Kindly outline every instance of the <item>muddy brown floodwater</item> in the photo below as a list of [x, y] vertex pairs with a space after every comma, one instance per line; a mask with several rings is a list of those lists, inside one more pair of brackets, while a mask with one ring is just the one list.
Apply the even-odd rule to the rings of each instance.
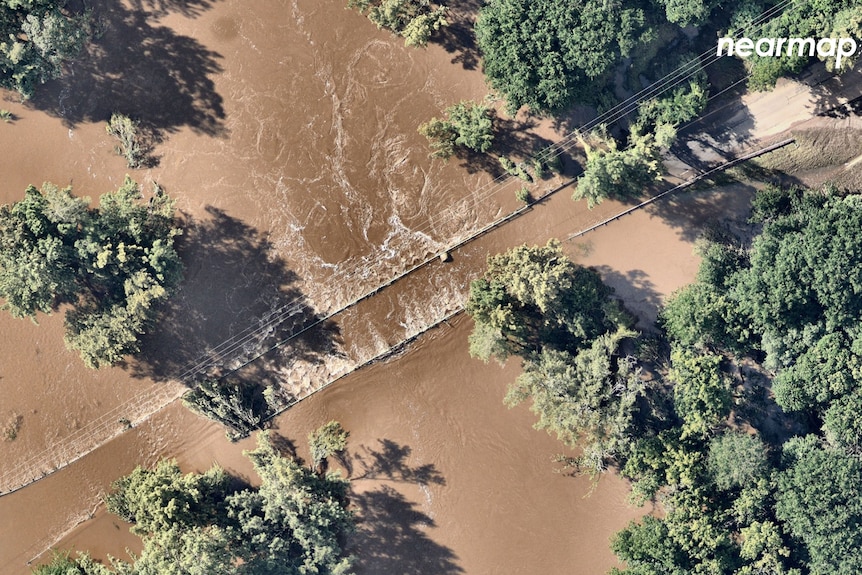
[[[127, 113], [158, 137], [156, 167], [130, 172], [146, 188], [155, 180], [176, 198], [187, 228], [179, 246], [187, 266], [185, 282], [155, 333], [145, 341], [143, 359], [122, 368], [90, 371], [62, 343], [62, 310], [36, 324], [0, 314], [0, 425], [16, 437], [0, 443], [0, 490], [48, 473], [46, 478], [0, 499], [0, 574], [27, 574], [26, 562], [53, 545], [91, 549], [98, 558], [137, 548], [126, 527], [102, 512], [98, 499], [116, 477], [164, 456], [177, 457], [186, 469], [204, 469], [214, 461], [246, 477], [252, 471], [240, 452], [252, 443], [228, 444], [221, 429], [173, 404], [123, 433], [121, 420], [143, 418], [183, 388], [177, 381], [203, 355], [290, 301], [303, 313], [330, 311], [515, 207], [512, 189], [491, 187], [492, 177], [481, 163], [432, 162], [416, 126], [457, 100], [483, 98], [486, 91], [472, 48], [456, 35], [425, 50], [411, 50], [336, 0], [131, 0], [93, 2], [97, 36], [90, 53], [26, 105], [3, 95], [17, 121], [0, 125], [0, 202], [17, 202], [27, 184], [50, 181], [94, 198], [118, 186], [128, 171], [103, 127], [112, 112]], [[551, 458], [561, 447], [553, 438], [531, 429], [533, 417], [525, 407], [507, 411], [501, 399], [518, 366], [483, 365], [466, 357], [467, 319], [461, 318], [422, 337], [404, 355], [359, 371], [278, 418], [278, 431], [301, 445], [308, 431], [335, 417], [349, 429], [356, 506], [366, 521], [352, 544], [364, 573], [599, 573], [613, 564], [607, 537], [643, 512], [625, 504], [626, 484], [608, 475], [591, 494], [588, 482], [555, 474]], [[538, 243], [566, 235], [620, 208], [609, 202], [590, 215], [564, 191], [525, 217], [464, 248], [429, 288], [401, 288], [364, 307], [343, 326], [391, 325], [372, 334], [332, 333], [329, 341], [309, 341], [302, 349], [307, 375], [290, 364], [273, 365], [273, 372], [309, 381], [322, 355], [366, 358], [457, 305], [487, 255], [524, 241]], [[690, 253], [695, 229], [717, 212], [744, 204], [745, 191], [731, 190], [638, 213], [567, 246], [573, 255], [598, 268], [648, 324], [660, 299], [692, 278], [698, 260]], [[542, 142], [542, 136], [521, 131], [508, 145], [523, 152]], [[253, 354], [267, 333], [227, 353], [223, 362]], [[99, 448], [54, 474], [53, 468], [102, 443]], [[468, 14], [478, 3], [465, 1], [454, 8]]]

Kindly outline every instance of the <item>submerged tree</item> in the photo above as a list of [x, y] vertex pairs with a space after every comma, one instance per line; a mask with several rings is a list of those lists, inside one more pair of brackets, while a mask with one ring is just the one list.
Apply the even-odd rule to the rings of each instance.
[[583, 453], [579, 458], [566, 458], [567, 465], [579, 471], [595, 475], [605, 470], [608, 461], [627, 451], [631, 439], [637, 399], [645, 390], [634, 358], [622, 356], [619, 348], [623, 340], [635, 337], [636, 333], [623, 327], [614, 332], [601, 335], [588, 347], [573, 355], [567, 352], [545, 349], [536, 358], [525, 362], [524, 371], [509, 390], [505, 401], [511, 406], [532, 398], [532, 411], [540, 417], [535, 427], [553, 432], [570, 448], [580, 448]]
[[527, 358], [546, 348], [575, 351], [609, 329], [621, 317], [608, 296], [612, 291], [603, 284], [597, 273], [574, 263], [565, 256], [558, 242], [553, 240], [543, 247], [518, 246], [505, 253], [488, 258], [488, 268], [483, 278], [472, 282], [466, 310], [474, 318], [475, 326], [470, 338], [470, 354], [485, 360], [494, 357], [502, 361], [512, 354]]
[[347, 482], [336, 473], [321, 475], [275, 450], [266, 433], [260, 433], [257, 450], [247, 452], [261, 481], [259, 488], [241, 488], [240, 482], [216, 466], [205, 473], [182, 474], [174, 462], [164, 461], [151, 470], [139, 468], [114, 483], [113, 490], [106, 498], [109, 511], [132, 523], [132, 531], [143, 539], [143, 550], [131, 563], [113, 558], [110, 568], [94, 562], [83, 554], [72, 560], [69, 556], [57, 556], [50, 564], [34, 569], [36, 575], [129, 575], [133, 574], [166, 575], [264, 575], [287, 574], [345, 575], [351, 572], [352, 557], [346, 556], [341, 543], [354, 526], [353, 514], [347, 507]]
[[433, 7], [429, 0], [348, 0], [348, 7], [357, 9], [367, 17], [380, 28], [385, 28], [400, 36], [405, 37], [405, 45], [416, 47], [426, 46], [434, 32], [447, 25], [448, 8], [441, 6]]
[[139, 351], [139, 338], [151, 325], [158, 313], [158, 306], [170, 296], [181, 279], [182, 265], [174, 246], [174, 239], [180, 232], [174, 221], [173, 202], [158, 187], [147, 205], [139, 203], [141, 195], [138, 185], [127, 177], [119, 190], [102, 195], [98, 208], [89, 208], [89, 199], [72, 197], [71, 188], [61, 189], [46, 183], [41, 191], [32, 186], [27, 189], [23, 200], [0, 208], [0, 296], [6, 300], [5, 307], [13, 316], [35, 318], [38, 312], [49, 313], [63, 304], [72, 305], [66, 314], [66, 344], [79, 352], [87, 365], [94, 368], [117, 363], [126, 355]]
[[331, 421], [310, 433], [308, 437], [309, 448], [313, 464], [318, 469], [329, 457], [343, 452], [347, 446], [347, 440], [349, 433], [343, 429], [340, 423], [336, 421]]
[[487, 152], [491, 147], [494, 138], [492, 116], [492, 110], [486, 106], [464, 101], [445, 109], [446, 119], [433, 118], [418, 128], [419, 133], [427, 137], [432, 150], [432, 156], [447, 159], [453, 155], [459, 147], [482, 153]]
[[668, 124], [657, 124], [654, 133], [632, 133], [629, 140], [629, 146], [620, 150], [616, 141], [600, 131], [592, 136], [593, 143], [583, 141], [587, 157], [587, 162], [573, 195], [574, 200], [587, 199], [590, 209], [607, 198], [623, 200], [631, 199], [641, 195], [649, 184], [661, 179], [661, 151], [672, 143], [675, 136], [675, 129]]

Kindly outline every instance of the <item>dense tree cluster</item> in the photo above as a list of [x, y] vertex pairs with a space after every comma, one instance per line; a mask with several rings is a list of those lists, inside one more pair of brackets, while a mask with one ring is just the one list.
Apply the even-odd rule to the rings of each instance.
[[579, 470], [594, 473], [603, 470], [609, 458], [624, 450], [630, 434], [637, 402], [643, 391], [639, 367], [621, 349], [623, 343], [636, 335], [626, 327], [631, 319], [610, 296], [611, 290], [604, 285], [596, 272], [578, 265], [567, 258], [556, 241], [544, 247], [521, 246], [489, 258], [485, 277], [473, 282], [466, 308], [476, 324], [470, 338], [470, 354], [485, 360], [494, 357], [502, 361], [514, 354], [523, 360], [524, 371], [509, 391], [506, 400], [511, 406], [531, 398], [533, 411], [540, 417], [536, 427], [554, 433], [570, 447], [583, 447], [583, 455], [567, 462]]
[[566, 108], [576, 101], [593, 101], [593, 95], [604, 90], [614, 65], [650, 38], [651, 29], [644, 9], [639, 2], [628, 0], [610, 3], [599, 0], [576, 1], [572, 0], [491, 0], [482, 9], [475, 28], [477, 40], [484, 56], [484, 71], [491, 86], [506, 97], [510, 109], [515, 110], [524, 105], [538, 111], [558, 111]]
[[771, 188], [757, 195], [753, 216], [763, 223], [763, 230], [747, 252], [730, 241], [708, 243], [700, 249], [704, 259], [697, 282], [681, 291], [669, 302], [663, 316], [669, 334], [685, 344], [764, 354], [766, 367], [776, 372], [773, 388], [776, 401], [786, 411], [801, 412], [824, 423], [829, 439], [839, 445], [859, 450], [862, 424], [857, 423], [858, 388], [862, 379], [862, 336], [858, 327], [862, 318], [862, 302], [858, 296], [862, 289], [862, 203], [857, 195], [841, 197], [829, 189], [819, 192]]
[[13, 316], [35, 318], [38, 312], [48, 313], [65, 304], [70, 306], [66, 314], [66, 341], [69, 347], [79, 351], [87, 366], [96, 367], [117, 363], [126, 355], [139, 351], [139, 339], [156, 317], [159, 305], [171, 295], [181, 279], [182, 265], [174, 246], [174, 239], [181, 231], [175, 226], [173, 201], [158, 188], [147, 205], [140, 203], [141, 193], [136, 183], [127, 177], [118, 191], [103, 194], [97, 208], [89, 208], [89, 199], [72, 196], [70, 187], [63, 190], [47, 183], [41, 190], [29, 186], [22, 201], [0, 208], [0, 296], [6, 300], [5, 307]]
[[114, 559], [110, 567], [96, 563], [85, 555], [75, 558], [59, 555], [51, 564], [35, 568], [34, 575], [176, 575], [180, 574], [235, 575], [343, 575], [351, 572], [352, 558], [344, 554], [341, 541], [353, 528], [354, 518], [346, 506], [348, 482], [336, 473], [320, 474], [277, 452], [266, 434], [261, 433], [257, 450], [247, 452], [261, 481], [259, 488], [240, 488], [238, 481], [216, 466], [205, 473], [182, 474], [174, 462], [163, 461], [153, 469], [139, 468], [116, 482], [106, 501], [109, 511], [133, 524], [132, 531], [143, 538], [143, 551], [130, 562]]
[[[765, 38], [848, 38], [862, 39], [862, 13], [857, 0], [802, 0], [788, 5], [765, 24], [757, 28], [759, 36]], [[759, 90], [771, 89], [779, 77], [800, 72], [814, 58], [807, 53], [788, 55], [782, 51], [781, 55], [760, 57], [755, 54], [746, 61], [750, 69], [749, 87]], [[733, 25], [743, 27], [772, 4], [765, 1], [743, 2], [735, 13]], [[851, 70], [859, 56], [858, 51], [854, 56], [843, 61], [841, 71]], [[834, 58], [830, 58], [826, 65], [831, 69], [835, 68]]]
[[[642, 518], [616, 535], [611, 547], [627, 567], [613, 570], [616, 575], [682, 575], [693, 573], [724, 575], [814, 575], [859, 573], [862, 568], [862, 506], [858, 494], [862, 484], [859, 326], [862, 322], [862, 204], [858, 195], [844, 196], [829, 188], [822, 191], [768, 188], [755, 197], [752, 226], [759, 231], [748, 246], [727, 232], [715, 232], [697, 245], [703, 260], [695, 283], [672, 296], [661, 316], [670, 343], [665, 365], [651, 364], [661, 381], [646, 385], [635, 362], [620, 350], [626, 345], [636, 351], [640, 337], [627, 329], [608, 305], [608, 292], [597, 276], [567, 260], [554, 242], [545, 248], [520, 247], [490, 259], [485, 277], [473, 283], [467, 308], [475, 320], [470, 352], [482, 358], [520, 356], [524, 369], [506, 396], [510, 404], [531, 399], [538, 427], [555, 433], [564, 443], [583, 452], [576, 458], [560, 458], [580, 471], [599, 472], [611, 464], [633, 483], [634, 501], [659, 500], [664, 516]], [[769, 397], [756, 401], [733, 374], [742, 355], [772, 371], [771, 386], [777, 406], [801, 416], [795, 419], [772, 405]], [[802, 434], [792, 437], [773, 430], [792, 426]], [[773, 428], [766, 441], [757, 429], [768, 423]], [[749, 419], [753, 426], [738, 425], [758, 409], [763, 415]]]
[[0, 87], [18, 91], [24, 97], [30, 97], [38, 85], [61, 74], [63, 63], [77, 56], [88, 36], [87, 16], [74, 14], [66, 10], [66, 0], [0, 0]]
[[[860, 489], [862, 480], [858, 394], [860, 370], [856, 340], [861, 310], [859, 302], [862, 226], [859, 196], [841, 196], [829, 188], [820, 192], [770, 188], [757, 195], [752, 216], [763, 228], [747, 250], [728, 234], [716, 234], [698, 247], [703, 259], [696, 282], [673, 296], [662, 315], [673, 346], [669, 376], [673, 383], [676, 424], [641, 436], [623, 467], [623, 474], [635, 481], [635, 493], [643, 498], [660, 497], [668, 513], [663, 519], [649, 518], [631, 525], [614, 539], [613, 549], [629, 566], [621, 574], [701, 573], [851, 574], [862, 570]], [[786, 410], [799, 413], [809, 433], [767, 446], [755, 432], [734, 431], [727, 417], [733, 404], [719, 365], [740, 354], [762, 360], [774, 373], [772, 388], [775, 402]]]

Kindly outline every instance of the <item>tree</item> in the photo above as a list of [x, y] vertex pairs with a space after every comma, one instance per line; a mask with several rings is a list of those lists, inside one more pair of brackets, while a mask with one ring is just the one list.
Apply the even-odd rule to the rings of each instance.
[[526, 105], [535, 111], [557, 111], [565, 109], [577, 101], [590, 102], [604, 90], [606, 77], [621, 57], [625, 57], [648, 37], [647, 18], [639, 2], [627, 1], [609, 3], [601, 0], [576, 1], [572, 0], [493, 0], [482, 7], [475, 28], [477, 41], [484, 56], [484, 71], [491, 86], [505, 96], [511, 111]]
[[755, 522], [741, 530], [742, 543], [740, 553], [742, 558], [751, 562], [739, 571], [739, 575], [756, 575], [764, 573], [769, 573], [777, 575], [801, 575], [800, 570], [787, 567], [787, 561], [791, 554], [790, 550], [785, 544], [779, 526], [769, 520], [762, 522]]
[[667, 527], [662, 520], [646, 515], [640, 523], [632, 522], [623, 530], [617, 533], [612, 539], [611, 548], [618, 558], [626, 562], [629, 566], [624, 572], [614, 568], [610, 575], [621, 575], [625, 573], [633, 575], [685, 575], [690, 572], [690, 563], [684, 552], [670, 539]]
[[[707, 102], [707, 85], [705, 73], [689, 81], [688, 85], [674, 88], [669, 94], [645, 100], [638, 105], [638, 116], [636, 122], [637, 129], [642, 133], [655, 130], [658, 125], [664, 124], [674, 126], [678, 126], [695, 118], [705, 109]], [[692, 66], [686, 65], [687, 70]]]
[[681, 440], [690, 437], [708, 437], [718, 425], [724, 422], [730, 412], [731, 397], [728, 382], [719, 369], [722, 357], [711, 354], [701, 354], [682, 348], [675, 348], [671, 354], [672, 367], [669, 373], [669, 379], [674, 382], [674, 403], [677, 413], [682, 420], [681, 431]]
[[118, 140], [119, 144], [116, 149], [117, 153], [126, 159], [128, 167], [134, 169], [144, 166], [148, 159], [149, 146], [144, 140], [138, 123], [127, 116], [114, 113], [106, 125], [106, 132]]
[[73, 14], [64, 8], [65, 2], [54, 0], [1, 0], [0, 5], [0, 87], [17, 91], [25, 98], [29, 98], [37, 86], [61, 74], [63, 64], [77, 56], [87, 39], [88, 33], [88, 20], [86, 15]]
[[444, 6], [440, 6], [432, 11], [419, 14], [407, 23], [401, 33], [405, 40], [405, 45], [409, 47], [425, 47], [435, 32], [449, 24], [447, 18], [449, 9]]
[[310, 433], [308, 439], [312, 461], [315, 467], [320, 467], [328, 457], [342, 452], [346, 449], [347, 445], [348, 432], [344, 430], [339, 422], [335, 421], [331, 421]]
[[214, 467], [203, 474], [191, 473], [183, 475], [175, 461], [163, 460], [152, 470], [138, 467], [130, 474], [112, 483], [112, 491], [105, 499], [108, 511], [128, 522], [133, 523], [132, 532], [141, 535], [151, 535], [169, 530], [174, 527], [188, 528], [207, 525], [217, 519], [229, 493], [229, 476], [219, 467]]
[[614, 325], [622, 322], [622, 316], [608, 297], [612, 291], [603, 284], [597, 273], [574, 263], [564, 255], [559, 243], [552, 240], [544, 247], [521, 246], [488, 258], [488, 267], [484, 278], [472, 282], [466, 310], [474, 318], [475, 326], [470, 338], [470, 353], [486, 361], [492, 356], [502, 361], [512, 354], [527, 358], [545, 348], [574, 351], [585, 345]]
[[430, 39], [434, 32], [447, 25], [448, 8], [444, 6], [433, 7], [429, 0], [348, 0], [348, 7], [358, 9], [360, 13], [367, 14], [368, 18], [380, 28], [385, 28], [405, 38], [405, 45], [409, 47], [424, 47]]
[[432, 156], [447, 159], [453, 155], [459, 147], [482, 153], [487, 152], [491, 147], [494, 138], [493, 131], [492, 110], [486, 106], [470, 102], [463, 101], [445, 110], [446, 119], [433, 118], [418, 128], [419, 133], [428, 138], [432, 149]]
[[682, 26], [700, 26], [706, 22], [712, 10], [719, 3], [715, 0], [708, 1], [700, 0], [658, 0], [665, 7], [667, 20], [672, 23]]
[[41, 192], [31, 186], [25, 191], [24, 199], [15, 204], [0, 206], [0, 294], [6, 301], [4, 307], [15, 317], [34, 317], [37, 312], [48, 313], [61, 304], [73, 301], [79, 290], [75, 244], [80, 236], [79, 229], [89, 225], [91, 215], [87, 210], [87, 199], [73, 198], [68, 190], [62, 190], [47, 184]]
[[507, 405], [513, 406], [532, 398], [532, 411], [540, 417], [535, 427], [553, 432], [570, 448], [582, 448], [583, 456], [567, 462], [579, 471], [596, 475], [606, 469], [607, 462], [627, 452], [630, 444], [637, 401], [644, 391], [639, 369], [632, 358], [619, 356], [619, 348], [622, 341], [636, 336], [636, 332], [620, 327], [616, 332], [599, 335], [591, 345], [574, 356], [565, 351], [545, 349], [535, 358], [525, 362], [523, 372], [510, 388], [506, 398]]
[[46, 564], [35, 567], [32, 572], [35, 575], [112, 575], [110, 570], [92, 560], [87, 553], [80, 554], [76, 557], [72, 558], [69, 553], [59, 553], [55, 552], [50, 562]]
[[[742, 3], [737, 10], [741, 17], [734, 18], [730, 24], [735, 28], [741, 23], [745, 24], [744, 29], [750, 38], [755, 34], [762, 38], [806, 38], [849, 37], [841, 34], [853, 34], [854, 29], [858, 31], [858, 4], [853, 0], [804, 0], [791, 5], [763, 25], [755, 27], [751, 25], [751, 13], [758, 15], [768, 8], [769, 4], [765, 2], [757, 2], [753, 9], [749, 3]], [[748, 83], [749, 88], [753, 90], [767, 90], [772, 88], [779, 77], [799, 73], [813, 58], [806, 52], [801, 55], [795, 52], [790, 56], [783, 49], [780, 55], [759, 57], [755, 54], [745, 62], [751, 73]], [[847, 61], [848, 67], [842, 66], [842, 72], [852, 68], [852, 58]]]
[[182, 265], [174, 246], [174, 238], [181, 232], [174, 224], [173, 202], [158, 187], [147, 205], [140, 205], [141, 194], [137, 184], [127, 177], [119, 190], [102, 195], [98, 208], [88, 208], [89, 199], [72, 197], [70, 188], [61, 190], [47, 183], [40, 191], [30, 186], [21, 202], [0, 208], [0, 296], [6, 300], [5, 307], [13, 316], [35, 318], [38, 312], [49, 313], [63, 304], [72, 304], [66, 315], [66, 344], [79, 352], [88, 366], [97, 367], [118, 363], [124, 356], [139, 351], [139, 339], [157, 317], [159, 305], [171, 295], [181, 280]]
[[266, 433], [262, 432], [259, 436], [257, 449], [247, 453], [263, 483], [257, 491], [245, 490], [232, 497], [229, 502], [229, 516], [238, 521], [244, 544], [242, 559], [254, 567], [252, 572], [257, 574], [310, 573], [341, 575], [349, 572], [353, 558], [345, 557], [338, 541], [353, 529], [353, 515], [346, 507], [348, 482], [335, 473], [320, 476], [292, 459], [281, 456], [274, 449]]
[[224, 425], [229, 428], [228, 437], [233, 441], [247, 436], [254, 430], [260, 428], [264, 415], [268, 412], [266, 402], [257, 396], [253, 387], [242, 382], [222, 380], [206, 379], [196, 384], [194, 388], [183, 396], [183, 402], [188, 408]]
[[862, 483], [862, 463], [856, 458], [832, 449], [824, 449], [815, 437], [811, 435], [792, 439], [785, 444], [783, 454], [785, 470], [779, 475], [776, 499], [776, 514], [802, 549], [810, 574], [850, 575], [862, 571], [862, 501], [859, 497], [859, 490]]
[[755, 483], [759, 480], [766, 477], [770, 468], [766, 446], [758, 436], [739, 432], [728, 432], [710, 440], [708, 455], [708, 468], [718, 488], [725, 491], [738, 490]]
[[40, 575], [296, 575], [304, 574], [345, 575], [350, 572], [352, 557], [345, 555], [340, 543], [353, 528], [354, 518], [347, 506], [347, 482], [336, 473], [320, 474], [277, 452], [263, 431], [258, 437], [258, 448], [245, 454], [250, 458], [261, 481], [260, 487], [240, 489], [241, 482], [216, 466], [204, 473], [181, 473], [175, 462], [162, 460], [153, 470], [139, 468], [114, 483], [112, 492], [106, 497], [108, 510], [133, 524], [132, 531], [143, 538], [143, 550], [131, 563], [113, 559], [111, 568], [94, 563], [84, 554], [72, 560], [67, 556], [56, 557], [48, 565], [37, 567], [33, 573]]
[[634, 198], [642, 194], [646, 186], [660, 178], [661, 170], [660, 165], [661, 149], [672, 142], [675, 132], [671, 125], [661, 124], [656, 127], [656, 135], [632, 133], [628, 147], [620, 151], [614, 139], [608, 137], [600, 130], [592, 135], [593, 144], [583, 141], [587, 157], [587, 162], [573, 195], [574, 200], [587, 199], [590, 209], [607, 198], [623, 200]]

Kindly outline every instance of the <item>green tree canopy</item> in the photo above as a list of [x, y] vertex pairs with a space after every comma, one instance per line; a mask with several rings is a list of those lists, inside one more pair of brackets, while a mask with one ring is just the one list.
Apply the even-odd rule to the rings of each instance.
[[814, 436], [791, 439], [784, 447], [785, 471], [779, 476], [776, 506], [776, 514], [785, 524], [802, 549], [810, 573], [818, 575], [849, 575], [862, 572], [862, 500], [859, 496], [859, 489], [862, 484], [862, 464], [857, 457], [847, 455], [837, 450], [824, 449]]
[[448, 118], [442, 119], [434, 118], [419, 126], [418, 132], [428, 138], [432, 151], [432, 156], [447, 159], [457, 152], [459, 147], [482, 153], [490, 150], [494, 137], [493, 131], [492, 110], [486, 106], [467, 101], [463, 101], [446, 109], [445, 113]]
[[756, 435], [731, 431], [712, 439], [709, 446], [708, 457], [708, 469], [719, 489], [727, 491], [735, 489], [741, 489], [766, 477], [771, 467], [768, 460], [767, 448], [761, 439]]
[[308, 439], [310, 452], [312, 460], [315, 466], [319, 466], [328, 458], [344, 451], [347, 446], [347, 439], [350, 433], [346, 432], [338, 421], [331, 421], [310, 433]]
[[505, 401], [511, 406], [532, 398], [532, 411], [540, 417], [535, 427], [553, 432], [570, 448], [580, 448], [584, 455], [569, 463], [578, 469], [594, 475], [605, 470], [608, 461], [627, 452], [632, 439], [637, 400], [643, 394], [644, 386], [633, 358], [621, 356], [619, 348], [623, 339], [636, 337], [636, 332], [620, 327], [617, 331], [598, 336], [590, 346], [573, 355], [565, 351], [545, 349], [535, 358], [525, 362], [523, 372], [509, 390]]
[[808, 413], [812, 421], [825, 420], [827, 437], [838, 444], [855, 449], [862, 435], [862, 426], [854, 412], [858, 399], [855, 394], [862, 380], [862, 277], [862, 198], [855, 195], [841, 197], [830, 187], [819, 192], [772, 188], [758, 194], [754, 203], [753, 215], [764, 227], [746, 253], [731, 245], [709, 245], [700, 249], [703, 259], [697, 282], [672, 297], [661, 315], [671, 338], [683, 344], [722, 348], [741, 353], [760, 350], [765, 356], [765, 366], [776, 373], [772, 386], [776, 402], [785, 410]]
[[159, 304], [167, 299], [181, 280], [182, 265], [174, 247], [174, 238], [181, 232], [174, 224], [173, 201], [158, 189], [147, 205], [139, 203], [141, 195], [138, 185], [128, 177], [117, 191], [102, 195], [98, 208], [88, 208], [88, 199], [72, 197], [70, 188], [61, 189], [47, 183], [41, 191], [32, 186], [27, 189], [23, 200], [0, 208], [0, 296], [6, 300], [5, 307], [13, 316], [35, 318], [37, 312], [48, 313], [62, 304], [72, 304], [66, 315], [66, 342], [69, 347], [79, 351], [87, 366], [96, 367], [118, 363], [125, 355], [139, 351], [138, 339], [156, 318]]
[[675, 137], [675, 129], [668, 124], [658, 124], [655, 129], [655, 133], [643, 133], [633, 132], [630, 137], [629, 146], [620, 150], [615, 140], [605, 135], [602, 129], [592, 135], [591, 142], [583, 141], [588, 158], [583, 173], [578, 179], [578, 183], [573, 195], [574, 200], [587, 199], [590, 209], [608, 198], [622, 200], [631, 199], [643, 194], [646, 187], [660, 178], [662, 172], [661, 163], [661, 150], [670, 145]]
[[346, 506], [347, 482], [336, 473], [320, 474], [277, 452], [265, 432], [259, 434], [258, 448], [247, 454], [261, 480], [260, 487], [240, 489], [240, 482], [217, 467], [203, 473], [182, 474], [174, 462], [164, 461], [151, 470], [139, 468], [114, 483], [113, 490], [106, 498], [108, 510], [133, 523], [132, 531], [143, 538], [143, 551], [131, 563], [114, 559], [110, 568], [93, 562], [85, 554], [72, 559], [67, 555], [57, 556], [47, 565], [35, 568], [35, 575], [308, 575], [345, 575], [351, 571], [352, 558], [344, 554], [341, 542], [354, 526], [353, 514]]
[[672, 367], [669, 373], [669, 378], [674, 384], [674, 405], [677, 413], [682, 420], [681, 431], [681, 439], [691, 436], [704, 438], [710, 436], [715, 428], [725, 421], [730, 412], [731, 396], [727, 379], [720, 371], [721, 356], [711, 354], [700, 354], [684, 348], [675, 348], [671, 354]]
[[544, 247], [519, 246], [505, 253], [488, 257], [488, 267], [484, 278], [472, 282], [466, 310], [474, 318], [475, 326], [470, 338], [471, 354], [485, 360], [493, 356], [503, 361], [512, 354], [527, 358], [545, 348], [574, 351], [589, 343], [597, 336], [607, 331], [621, 317], [608, 297], [612, 291], [603, 284], [597, 273], [574, 263], [565, 256], [558, 241], [551, 241]]
[[405, 38], [405, 46], [425, 47], [435, 31], [447, 25], [448, 8], [444, 6], [434, 7], [429, 0], [348, 0], [348, 7], [355, 8], [368, 17], [379, 28], [384, 28]]
[[[802, 0], [788, 5], [762, 26], [745, 26], [747, 37], [776, 38], [831, 38], [848, 37], [860, 39], [860, 25], [862, 21], [857, 0]], [[788, 55], [783, 49], [780, 56], [758, 56], [754, 54], [745, 63], [750, 69], [749, 87], [756, 90], [771, 89], [779, 77], [799, 73], [814, 58], [807, 53]], [[740, 3], [735, 10], [737, 17], [732, 20], [732, 29], [749, 24], [754, 18], [771, 7], [770, 1]], [[842, 63], [842, 72], [851, 69], [858, 54]], [[827, 63], [834, 67], [834, 57]]]
[[651, 32], [642, 3], [628, 0], [610, 3], [599, 0], [490, 0], [481, 10], [475, 28], [477, 40], [484, 57], [484, 71], [491, 86], [505, 96], [511, 111], [526, 105], [535, 111], [555, 111], [565, 109], [577, 101], [592, 101], [605, 87], [608, 75], [619, 58], [627, 55], [644, 42]]
[[0, 87], [17, 91], [25, 98], [31, 96], [37, 86], [61, 74], [63, 64], [77, 55], [87, 38], [87, 17], [70, 13], [65, 7], [67, 2], [63, 0], [0, 0]]

